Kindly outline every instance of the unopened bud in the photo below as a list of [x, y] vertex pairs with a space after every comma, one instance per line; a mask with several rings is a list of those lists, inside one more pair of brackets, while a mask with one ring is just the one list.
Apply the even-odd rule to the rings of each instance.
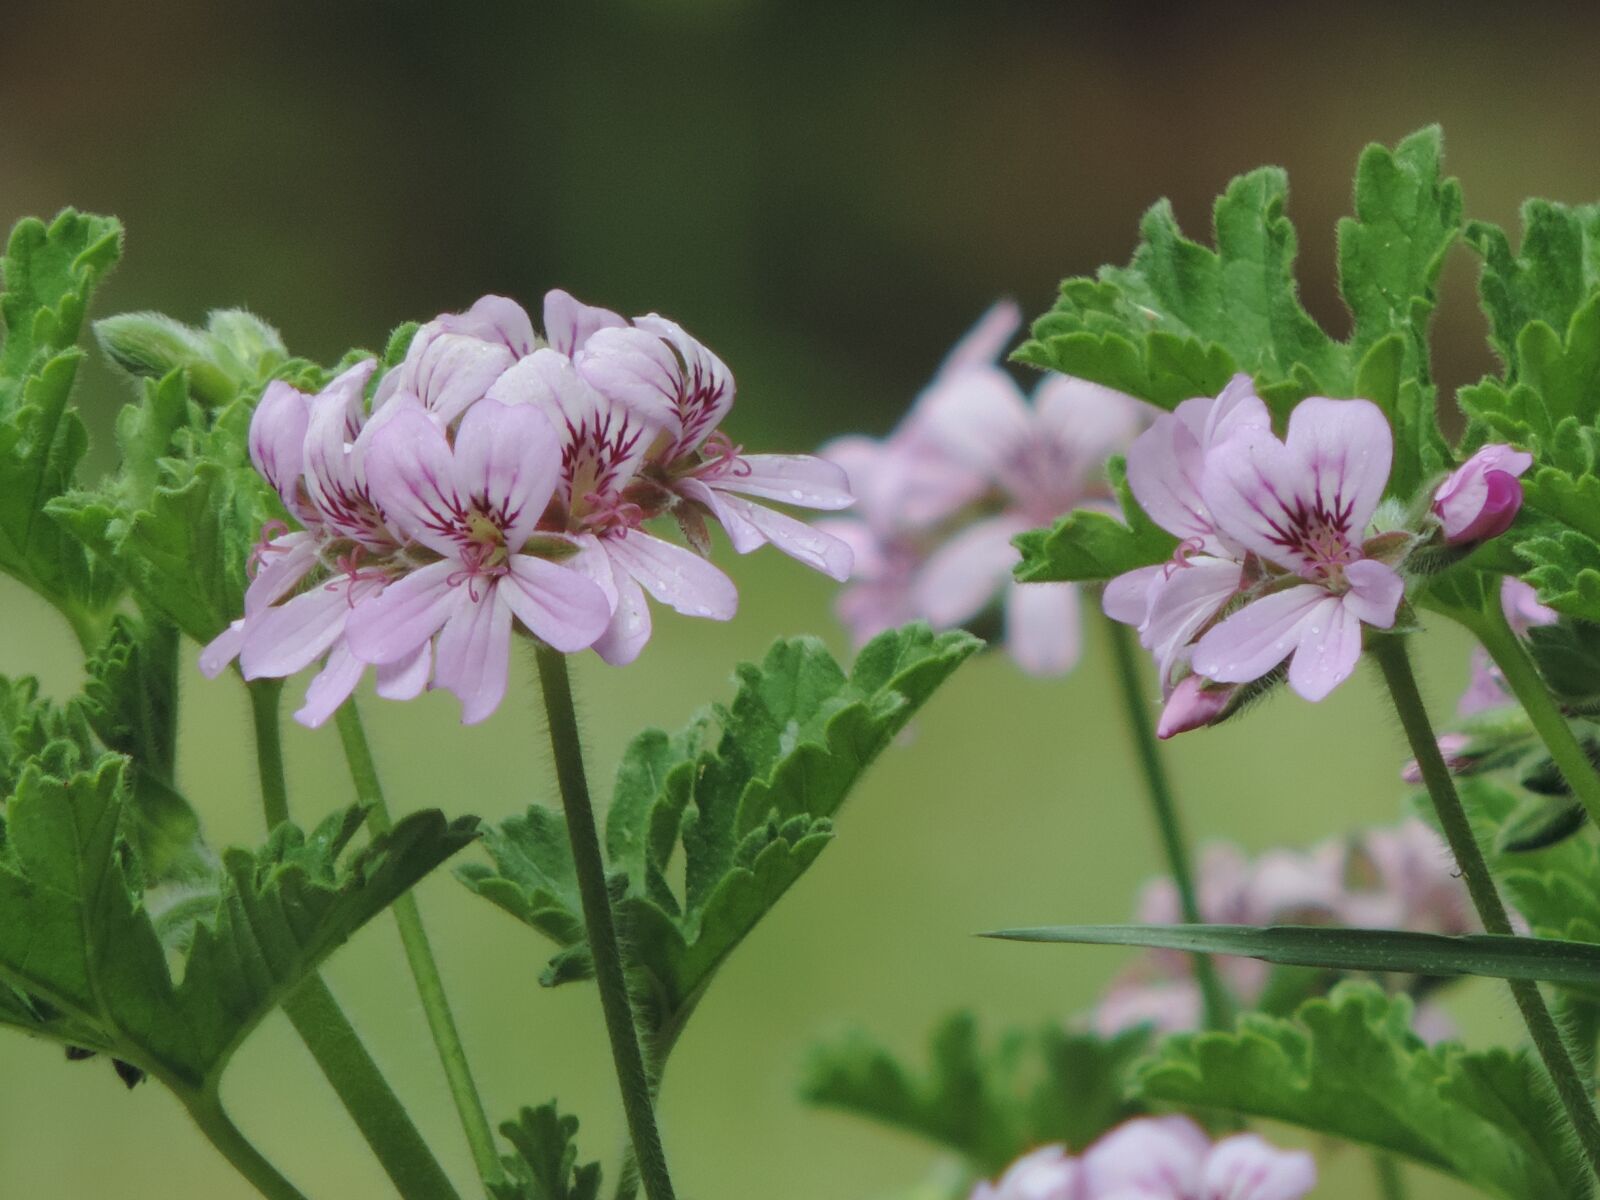
[[1521, 507], [1523, 496], [1518, 478], [1532, 465], [1532, 455], [1504, 445], [1495, 444], [1483, 447], [1444, 481], [1434, 494], [1432, 510], [1441, 523], [1447, 544], [1458, 545], [1478, 542], [1497, 536], [1510, 527]]

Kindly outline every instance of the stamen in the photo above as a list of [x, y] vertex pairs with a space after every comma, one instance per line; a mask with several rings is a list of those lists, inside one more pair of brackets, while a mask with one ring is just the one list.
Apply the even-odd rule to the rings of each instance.
[[272, 544], [274, 540], [291, 532], [290, 528], [284, 521], [274, 519], [263, 524], [258, 541], [247, 556], [246, 568], [247, 574], [252, 579], [259, 573], [264, 557], [268, 554], [285, 553], [287, 548]]

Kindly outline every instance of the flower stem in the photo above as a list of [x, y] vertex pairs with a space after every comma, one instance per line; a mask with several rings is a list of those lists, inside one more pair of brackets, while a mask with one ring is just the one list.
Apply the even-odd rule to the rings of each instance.
[[[404, 1200], [459, 1200], [458, 1194], [319, 973], [312, 972], [283, 1002], [284, 1011]], [[282, 683], [274, 680], [250, 683], [263, 807], [269, 829], [289, 820], [282, 749], [279, 704]]]
[[1398, 1161], [1389, 1154], [1378, 1152], [1371, 1155], [1379, 1193], [1381, 1200], [1406, 1200], [1407, 1192], [1403, 1175]]
[[306, 1200], [305, 1196], [276, 1169], [244, 1136], [225, 1111], [218, 1096], [208, 1090], [183, 1097], [187, 1110], [197, 1126], [223, 1157], [268, 1200]]
[[1572, 792], [1582, 804], [1592, 825], [1600, 829], [1600, 777], [1542, 680], [1521, 641], [1511, 629], [1495, 593], [1481, 612], [1468, 615], [1452, 610], [1450, 614], [1467, 626], [1482, 644], [1548, 750]]
[[[1373, 639], [1369, 648], [1379, 665], [1444, 832], [1486, 932], [1513, 937], [1512, 927], [1438, 745], [1420, 694], [1403, 636], [1380, 636]], [[1592, 1170], [1600, 1176], [1600, 1128], [1589, 1089], [1582, 1081], [1536, 982], [1528, 980], [1507, 981], [1537, 1051], [1545, 1065]]]
[[[1193, 925], [1202, 922], [1188, 848], [1175, 799], [1159, 751], [1142, 686], [1132, 630], [1108, 617], [1105, 621], [1128, 726], [1167, 864], [1178, 892], [1183, 920]], [[1210, 955], [1192, 955], [1195, 975], [1203, 1000], [1205, 1028], [1215, 1030], [1227, 1029], [1232, 1023], [1233, 1003], [1222, 984]]]
[[[401, 895], [392, 906], [405, 951], [466, 1137], [482, 1180], [487, 1184], [500, 1184], [505, 1180], [486, 1110], [475, 1083], [438, 966], [422, 920], [414, 891]], [[367, 823], [375, 836], [389, 832], [393, 825], [355, 700], [350, 699], [336, 711], [336, 723], [358, 798], [367, 806]]]
[[647, 1200], [673, 1200], [674, 1194], [655, 1118], [649, 1079], [642, 1056], [606, 883], [605, 868], [585, 773], [566, 657], [544, 643], [536, 643], [538, 673], [545, 705], [558, 783], [566, 816], [590, 950], [638, 1172]]

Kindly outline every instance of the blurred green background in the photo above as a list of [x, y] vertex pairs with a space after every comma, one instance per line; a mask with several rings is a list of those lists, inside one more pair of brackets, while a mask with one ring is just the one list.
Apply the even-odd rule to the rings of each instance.
[[[503, 291], [533, 304], [553, 284], [623, 310], [668, 312], [717, 349], [740, 380], [731, 434], [753, 448], [802, 450], [846, 429], [886, 430], [964, 326], [1001, 292], [1041, 311], [1061, 276], [1127, 258], [1140, 212], [1162, 194], [1197, 235], [1229, 176], [1267, 161], [1290, 168], [1307, 306], [1340, 329], [1331, 238], [1361, 145], [1441, 120], [1471, 215], [1509, 223], [1527, 193], [1580, 202], [1598, 196], [1596, 10], [1475, 5], [1234, 7], [719, 0], [625, 4], [12, 3], [0, 35], [0, 223], [71, 204], [124, 218], [128, 252], [97, 313], [152, 307], [195, 321], [212, 307], [246, 305], [278, 324], [294, 352], [330, 362], [351, 344], [381, 346], [389, 327]], [[970, 664], [858, 791], [832, 848], [729, 964], [673, 1062], [661, 1118], [683, 1195], [699, 1200], [869, 1200], [917, 1181], [933, 1157], [912, 1141], [798, 1104], [793, 1093], [803, 1048], [821, 1030], [858, 1021], [909, 1051], [950, 1007], [971, 1004], [996, 1024], [1082, 1010], [1123, 960], [1119, 952], [998, 946], [969, 935], [1004, 923], [1122, 919], [1157, 858], [1095, 638], [1083, 666], [1064, 682], [1030, 682], [997, 657]], [[1305, 842], [1398, 813], [1400, 744], [1372, 680], [1362, 676], [1320, 707], [1282, 698], [1246, 721], [1172, 746], [1193, 832], [1255, 847]], [[0, 1038], [0, 1198], [162, 1200], [250, 1195], [156, 1087], [125, 1093], [104, 1064], [66, 1065], [56, 1047]], [[544, 944], [441, 874], [420, 889], [485, 1095], [496, 1119], [555, 1095], [582, 1117], [585, 1152], [613, 1163], [621, 1127], [595, 1000], [588, 988], [538, 989]], [[645, 658], [624, 672], [585, 659], [577, 669], [596, 777], [605, 779], [628, 735], [726, 695], [731, 667], [785, 632], [822, 631], [842, 650], [826, 582], [768, 551], [734, 563], [744, 609], [729, 627], [663, 617]], [[464, 730], [448, 696], [366, 708], [393, 803], [502, 817], [552, 794], [541, 722], [525, 668], [493, 720]], [[227, 1095], [248, 1132], [315, 1197], [364, 1200], [392, 1194], [286, 1024], [275, 1017], [235, 1062]], [[438, 1149], [463, 1181], [471, 1172], [391, 923], [378, 921], [332, 961], [328, 974]], [[183, 778], [215, 841], [257, 841], [260, 830], [241, 689], [186, 674]], [[1, 586], [0, 671], [38, 674], [58, 696], [77, 686], [69, 631], [20, 590]], [[1435, 368], [1448, 388], [1490, 368], [1464, 251], [1447, 266]], [[294, 808], [308, 821], [351, 798], [333, 733], [293, 730], [289, 740]], [[1471, 1040], [1512, 1039], [1520, 1027], [1498, 990], [1479, 985], [1456, 1004]], [[1428, 684], [1442, 712], [1465, 680], [1465, 642], [1441, 630], [1427, 639]], [[80, 385], [102, 469], [121, 384], [97, 363]], [[1363, 1155], [1324, 1146], [1322, 1198], [1371, 1194]], [[1419, 1174], [1418, 1199], [1463, 1193]]]

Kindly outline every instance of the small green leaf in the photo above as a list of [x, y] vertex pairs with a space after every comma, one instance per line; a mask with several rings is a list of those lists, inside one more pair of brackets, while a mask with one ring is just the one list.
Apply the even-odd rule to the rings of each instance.
[[1178, 540], [1151, 521], [1138, 504], [1127, 485], [1124, 459], [1118, 456], [1108, 462], [1108, 477], [1122, 508], [1123, 522], [1099, 510], [1079, 508], [1059, 519], [1053, 527], [1026, 532], [1013, 539], [1022, 556], [1014, 572], [1020, 582], [1104, 581], [1126, 572], [1171, 559]]
[[1278, 964], [1335, 969], [1440, 976], [1470, 975], [1509, 979], [1528, 979], [1600, 988], [1600, 947], [1580, 942], [1484, 934], [1443, 935], [1411, 931], [1317, 926], [1188, 925], [1057, 926], [999, 931], [985, 936], [1014, 941], [1153, 947], [1194, 952], [1240, 955]]
[[1008, 1030], [994, 1044], [986, 1044], [971, 1013], [956, 1013], [945, 1019], [930, 1035], [927, 1068], [911, 1069], [867, 1034], [857, 1030], [811, 1048], [800, 1093], [811, 1104], [849, 1112], [916, 1135], [961, 1154], [980, 1174], [995, 1175], [1023, 1153], [1042, 1144], [1059, 1142], [1078, 1152], [1114, 1126], [1145, 1110], [1126, 1096], [1132, 1063], [1148, 1049], [1149, 1033], [1141, 1028], [1103, 1039], [1092, 1034], [1071, 1032], [1054, 1022], [1033, 1030]]
[[503, 1158], [510, 1182], [489, 1185], [494, 1200], [597, 1200], [601, 1183], [601, 1169], [598, 1163], [578, 1165], [576, 1139], [579, 1122], [575, 1116], [559, 1114], [555, 1102], [535, 1108], [524, 1108], [516, 1121], [503, 1124], [500, 1129], [517, 1153]]
[[1373, 984], [1343, 984], [1328, 997], [1303, 1004], [1292, 1021], [1246, 1013], [1233, 1034], [1207, 1033], [1169, 1037], [1137, 1071], [1135, 1089], [1144, 1100], [1280, 1121], [1396, 1154], [1439, 1170], [1502, 1200], [1583, 1200], [1592, 1194], [1592, 1181], [1562, 1122], [1552, 1119], [1553, 1094], [1537, 1062], [1525, 1051], [1469, 1052], [1452, 1043], [1429, 1047], [1410, 1031], [1411, 1005], [1406, 997], [1387, 997]]
[[[738, 671], [739, 689], [730, 705], [699, 716], [679, 735], [647, 730], [624, 753], [608, 817], [606, 840], [616, 906], [642, 1003], [641, 1021], [653, 1054], [665, 1055], [721, 963], [813, 861], [832, 835], [831, 820], [856, 781], [930, 695], [982, 643], [962, 632], [935, 635], [924, 625], [884, 633], [864, 647], [848, 677], [816, 639], [798, 638], [776, 642], [760, 665], [745, 664]], [[553, 940], [561, 948], [543, 978], [548, 985], [584, 978], [590, 971], [564, 819], [537, 806], [484, 837], [494, 867], [472, 864], [456, 871], [463, 883]], [[672, 858], [683, 853], [682, 888], [673, 882]]]

